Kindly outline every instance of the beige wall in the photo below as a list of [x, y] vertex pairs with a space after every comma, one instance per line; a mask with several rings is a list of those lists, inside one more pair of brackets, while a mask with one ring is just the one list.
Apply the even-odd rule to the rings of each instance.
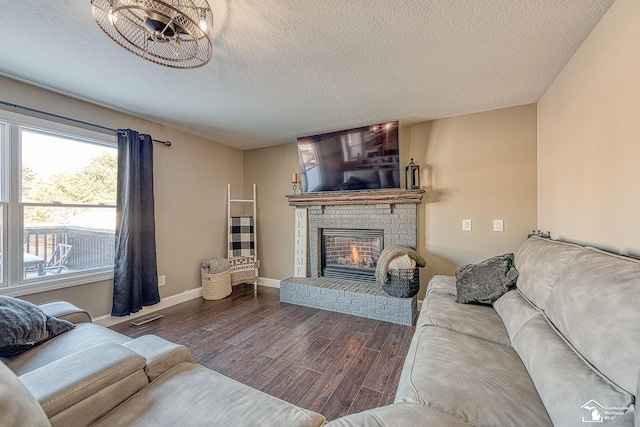
[[640, 2], [636, 0], [617, 0], [538, 103], [538, 179], [539, 225], [545, 230], [550, 230], [554, 238], [589, 244], [624, 253], [640, 255], [640, 200], [638, 187], [640, 183], [640, 54]]
[[[421, 292], [419, 297], [423, 297], [428, 279], [437, 274], [453, 274], [461, 265], [478, 262], [492, 256], [515, 251], [531, 230], [536, 228], [536, 113], [535, 104], [426, 122], [403, 128], [401, 134], [403, 153], [408, 152], [421, 167], [422, 185], [426, 192], [425, 200], [420, 209], [419, 249], [427, 260], [428, 265], [421, 275]], [[505, 232], [493, 232], [493, 219], [503, 219]], [[462, 219], [472, 219], [472, 231], [461, 231]]]
[[[200, 287], [199, 264], [204, 258], [226, 255], [226, 182], [232, 183], [233, 197], [250, 197], [253, 182], [258, 185], [258, 249], [261, 262], [260, 277], [282, 280], [293, 273], [293, 208], [288, 205], [286, 195], [291, 193], [291, 172], [298, 170], [297, 148], [295, 143], [243, 152], [159, 125], [0, 77], [3, 100], [110, 127], [130, 127], [174, 143], [171, 149], [156, 145], [154, 154], [155, 172], [156, 216], [159, 274], [166, 275], [167, 286], [160, 288], [162, 298]], [[479, 261], [493, 255], [515, 250], [531, 229], [536, 228], [535, 173], [535, 106], [525, 106], [415, 124], [401, 128], [402, 164], [407, 164], [411, 156], [421, 167], [423, 189], [427, 190], [425, 201], [419, 208], [419, 250], [428, 259], [429, 265], [421, 274], [423, 296], [427, 281], [435, 274], [451, 274], [462, 264]], [[25, 296], [24, 298], [37, 303], [58, 299], [68, 300], [88, 309], [94, 317], [109, 314], [111, 305], [111, 281]], [[492, 219], [504, 219], [505, 233], [491, 232]], [[461, 232], [461, 219], [473, 219], [473, 232]]]
[[[422, 185], [427, 191], [424, 202], [419, 209], [419, 250], [428, 260], [429, 266], [421, 273], [422, 297], [429, 279], [435, 274], [452, 274], [461, 264], [477, 262], [494, 255], [516, 250], [532, 229], [536, 228], [536, 110], [534, 105], [530, 105], [404, 126], [400, 129], [402, 164], [408, 164], [410, 156], [421, 166]], [[292, 172], [298, 169], [296, 143], [284, 145], [245, 152], [245, 185], [255, 182], [259, 184], [259, 223], [267, 224], [259, 230], [259, 250], [262, 263], [261, 276], [274, 279], [283, 279], [293, 274], [293, 208], [288, 206], [285, 195], [291, 193], [290, 177]], [[504, 219], [505, 231], [500, 233], [491, 231], [493, 219]], [[470, 232], [461, 232], [461, 219], [473, 219], [474, 229]]]
[[[154, 123], [93, 105], [5, 78], [0, 77], [0, 99], [5, 101], [112, 128], [131, 128], [151, 135], [156, 139], [172, 141], [173, 145], [169, 148], [159, 145], [154, 146], [154, 175], [156, 210], [156, 230], [158, 266], [158, 274], [166, 276], [166, 286], [159, 289], [162, 298], [200, 287], [201, 281], [199, 268], [202, 260], [210, 257], [226, 255], [226, 182], [242, 188], [243, 152], [235, 149]], [[88, 310], [93, 317], [109, 314], [111, 309], [112, 280], [27, 296], [22, 298], [38, 303], [59, 299], [68, 300]]]
[[283, 279], [293, 275], [293, 245], [294, 233], [293, 222], [294, 208], [289, 206], [286, 195], [292, 194], [291, 174], [299, 170], [296, 143], [253, 150], [244, 151], [244, 171], [245, 195], [250, 195], [252, 183], [257, 184], [258, 236], [258, 253], [261, 264], [259, 272], [260, 277], [275, 279]]

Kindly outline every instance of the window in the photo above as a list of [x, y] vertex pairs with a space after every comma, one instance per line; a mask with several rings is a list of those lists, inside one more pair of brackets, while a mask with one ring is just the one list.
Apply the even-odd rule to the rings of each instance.
[[316, 145], [311, 141], [298, 141], [299, 157], [302, 170], [301, 172], [304, 177], [303, 183], [305, 192], [309, 191], [316, 188], [321, 184], [322, 180], [321, 172], [318, 166], [318, 155], [316, 151]]
[[349, 133], [346, 135], [340, 136], [343, 148], [343, 158], [344, 162], [348, 162], [355, 161], [359, 160], [364, 157], [364, 150], [362, 138], [362, 134], [358, 132], [359, 133]]
[[0, 210], [2, 224], [0, 261], [1, 277], [0, 293], [18, 295], [103, 280], [113, 277], [117, 179], [117, 156], [116, 137], [58, 123], [0, 111], [1, 159], [0, 180], [2, 184]]

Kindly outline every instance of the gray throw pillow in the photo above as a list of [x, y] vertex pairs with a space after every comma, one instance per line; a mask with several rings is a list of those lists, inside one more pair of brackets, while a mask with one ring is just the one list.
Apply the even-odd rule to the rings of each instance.
[[0, 356], [4, 357], [17, 355], [41, 343], [75, 327], [74, 323], [48, 316], [38, 306], [23, 300], [5, 296], [0, 296]]
[[508, 291], [511, 286], [515, 285], [518, 276], [518, 272], [513, 265], [514, 261], [514, 253], [510, 253], [493, 257], [476, 264], [469, 264], [463, 266], [455, 272], [457, 295], [457, 303], [463, 303], [476, 302], [486, 304], [490, 304]]

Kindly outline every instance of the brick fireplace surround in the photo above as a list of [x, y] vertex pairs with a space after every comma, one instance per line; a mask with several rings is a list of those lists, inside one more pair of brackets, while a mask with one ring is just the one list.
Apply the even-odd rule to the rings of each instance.
[[287, 196], [291, 206], [308, 208], [308, 266], [307, 277], [295, 277], [282, 280], [280, 286], [280, 300], [285, 302], [407, 325], [412, 325], [417, 313], [417, 297], [407, 298], [399, 298], [388, 295], [382, 289], [381, 285], [357, 281], [328, 278], [322, 277], [321, 252], [321, 233], [323, 229], [358, 229], [383, 230], [384, 246], [394, 243], [416, 248], [417, 244], [417, 204], [421, 203], [424, 190], [380, 190], [374, 191], [321, 193]]

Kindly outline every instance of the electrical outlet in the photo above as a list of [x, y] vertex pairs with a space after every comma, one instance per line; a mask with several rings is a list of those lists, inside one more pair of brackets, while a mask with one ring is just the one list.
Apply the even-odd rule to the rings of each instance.
[[493, 231], [498, 232], [503, 232], [504, 230], [504, 221], [502, 220], [493, 220]]
[[158, 285], [159, 287], [164, 286], [166, 285], [165, 276], [166, 275], [161, 275], [163, 276], [158, 276]]
[[472, 220], [470, 219], [463, 219], [462, 222], [462, 230], [465, 231], [472, 231]]

